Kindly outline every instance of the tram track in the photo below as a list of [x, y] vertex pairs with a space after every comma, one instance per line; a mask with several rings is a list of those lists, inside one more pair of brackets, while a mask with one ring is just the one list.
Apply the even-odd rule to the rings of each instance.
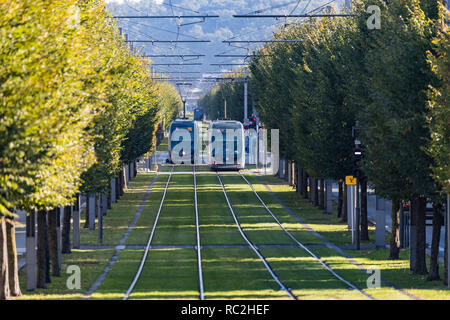
[[200, 239], [199, 222], [198, 205], [197, 194], [197, 188], [196, 175], [195, 166], [193, 166], [193, 170], [194, 192], [194, 203], [195, 211], [196, 233], [196, 250], [197, 254], [198, 274], [198, 279], [200, 296], [200, 300], [204, 300], [204, 294], [203, 277], [202, 270], [201, 247]]
[[261, 204], [285, 233], [288, 237], [296, 243], [298, 247], [304, 250], [318, 262], [328, 271], [335, 277], [339, 280], [344, 283], [350, 288], [359, 292], [368, 298], [372, 300], [376, 300], [375, 298], [358, 287], [345, 279], [341, 276], [336, 273], [335, 271], [303, 244], [290, 232], [285, 228], [279, 220], [267, 206], [256, 191], [250, 181], [247, 179], [239, 172], [239, 176], [247, 183]]
[[140, 265], [132, 282], [125, 295], [122, 300], [128, 300], [129, 296], [133, 291], [140, 277], [148, 255], [148, 253], [151, 247], [151, 243], [153, 239], [156, 228], [163, 205], [166, 197], [168, 187], [174, 170], [174, 166], [173, 165], [166, 183], [164, 191], [158, 211], [147, 243]]
[[[271, 189], [268, 184], [264, 182], [259, 178], [257, 177], [261, 184], [265, 186], [265, 187], [275, 200], [305, 229], [323, 242], [325, 246], [333, 250], [338, 254], [344, 258], [350, 263], [356, 266], [358, 269], [367, 274], [368, 269], [347, 254], [340, 248], [336, 245], [332, 243], [325, 238], [320, 234], [314, 230], [307, 224], [298, 216], [284, 203], [281, 200]], [[423, 298], [417, 296], [381, 278], [381, 283], [387, 286], [392, 288], [402, 294], [414, 300], [423, 300]]]
[[273, 279], [277, 282], [281, 289], [285, 291], [289, 296], [292, 300], [297, 300], [297, 297], [292, 293], [291, 289], [286, 286], [276, 274], [270, 265], [260, 251], [250, 240], [246, 235], [241, 226], [232, 206], [221, 178], [218, 172], [216, 170], [216, 175], [221, 186], [228, 206], [235, 222], [241, 235], [248, 244], [253, 251], [255, 252], [271, 275]]

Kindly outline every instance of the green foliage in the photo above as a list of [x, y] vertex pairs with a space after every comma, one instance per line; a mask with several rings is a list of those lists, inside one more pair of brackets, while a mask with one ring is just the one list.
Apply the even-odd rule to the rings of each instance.
[[183, 105], [180, 95], [172, 85], [166, 82], [158, 83], [158, 88], [159, 96], [158, 103], [160, 111], [160, 120], [163, 125], [163, 130], [165, 130], [169, 127], [171, 122], [176, 118]]
[[124, 162], [132, 161], [151, 149], [158, 111], [162, 107], [157, 98], [160, 93], [151, 79], [147, 63], [126, 46], [114, 22], [106, 11], [103, 1], [62, 0], [48, 1], [41, 0], [31, 1], [12, 0], [0, 3], [0, 126], [0, 214], [10, 215], [14, 207], [28, 209], [50, 209], [57, 206], [70, 204], [74, 195], [79, 192], [104, 192], [109, 184], [109, 178], [117, 174]]
[[77, 1], [36, 1], [12, 1], [0, 4], [0, 38], [0, 164], [0, 212], [6, 215], [15, 205], [29, 208], [48, 207], [66, 204], [69, 197], [75, 193], [80, 179], [80, 173], [94, 161], [90, 134], [85, 130], [95, 113], [90, 100], [101, 90], [96, 84], [89, 85], [92, 71], [86, 64], [95, 56], [95, 51], [82, 45], [87, 31], [83, 26], [75, 27], [70, 22], [73, 16], [73, 6]]
[[[203, 108], [205, 115], [212, 120], [225, 118], [224, 100], [227, 100], [227, 116], [226, 118], [242, 122], [244, 117], [244, 82], [225, 82], [213, 87], [207, 94], [203, 95], [199, 101], [199, 107]], [[224, 77], [233, 78], [242, 78], [243, 70], [237, 70], [224, 75]], [[252, 101], [253, 93], [249, 89], [248, 96], [249, 117], [251, 115]]]
[[[280, 28], [273, 37], [278, 40], [301, 39], [301, 42], [269, 43], [257, 53], [269, 55], [253, 58], [250, 65], [250, 88], [255, 99], [257, 111], [266, 128], [280, 129], [280, 152], [282, 157], [295, 160], [313, 176], [338, 179], [353, 173], [352, 157], [354, 145], [352, 127], [358, 119], [362, 127], [362, 143], [364, 150], [363, 171], [379, 195], [392, 199], [400, 200], [423, 196], [432, 197], [444, 186], [448, 189], [450, 177], [448, 159], [449, 150], [448, 69], [448, 35], [439, 25], [443, 24], [443, 13], [438, 11], [438, 0], [395, 0], [387, 2], [381, 1], [358, 0], [353, 2], [354, 18], [332, 18], [311, 19], [307, 23], [299, 22]], [[369, 17], [365, 10], [370, 4], [381, 7], [381, 29], [370, 30], [366, 24]], [[201, 101], [214, 112], [218, 109], [215, 105], [224, 105], [217, 97], [228, 84], [213, 88]]]
[[439, 80], [436, 85], [429, 87], [429, 109], [430, 113], [428, 119], [431, 135], [431, 141], [428, 150], [435, 161], [435, 165], [432, 167], [434, 176], [437, 182], [443, 186], [443, 190], [446, 194], [450, 194], [450, 160], [449, 156], [450, 152], [450, 110], [449, 106], [450, 94], [450, 38], [448, 32], [448, 28], [444, 21], [444, 7], [441, 5], [440, 19], [438, 20], [437, 31], [437, 35], [433, 42], [433, 50], [428, 51], [428, 58], [433, 72]]

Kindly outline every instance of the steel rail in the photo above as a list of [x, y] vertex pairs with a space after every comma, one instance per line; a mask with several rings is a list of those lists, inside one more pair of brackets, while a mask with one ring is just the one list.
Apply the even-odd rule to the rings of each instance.
[[239, 174], [250, 187], [260, 202], [281, 228], [298, 246], [306, 251], [324, 267], [338, 279], [353, 289], [358, 291], [362, 294], [375, 301], [375, 298], [354, 285], [339, 275], [321, 259], [318, 257], [310, 250], [293, 236], [292, 233], [287, 230], [273, 213], [267, 206], [256, 191], [251, 183], [239, 172]]
[[148, 253], [150, 249], [151, 244], [154, 234], [159, 218], [164, 202], [167, 192], [168, 187], [171, 179], [174, 168], [172, 165], [172, 169], [169, 175], [165, 188], [161, 201], [160, 206], [155, 219], [147, 244], [145, 251], [138, 270], [131, 284], [122, 300], [127, 300], [134, 289], [136, 284], [138, 281], [140, 277], [147, 258]]
[[202, 272], [201, 253], [201, 245], [200, 240], [199, 221], [198, 206], [197, 195], [197, 188], [196, 177], [195, 166], [193, 166], [193, 170], [194, 192], [194, 199], [195, 209], [196, 231], [196, 239], [197, 243], [196, 248], [197, 253], [198, 271], [199, 290], [200, 292], [200, 300], [204, 300], [204, 289]]
[[251, 241], [247, 237], [242, 229], [235, 213], [233, 209], [227, 194], [223, 183], [218, 172], [216, 171], [217, 177], [220, 183], [226, 200], [235, 222], [241, 235], [244, 239], [258, 256], [261, 260], [273, 278], [280, 286], [293, 300], [297, 300], [296, 296], [292, 293], [290, 289], [286, 287], [283, 283], [275, 273], [268, 263], [264, 257]]

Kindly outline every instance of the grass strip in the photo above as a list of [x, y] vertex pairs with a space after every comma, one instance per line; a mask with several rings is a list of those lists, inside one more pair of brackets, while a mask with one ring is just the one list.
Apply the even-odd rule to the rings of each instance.
[[[154, 177], [154, 173], [139, 173], [129, 184], [127, 190], [117, 203], [112, 203], [112, 209], [107, 211], [107, 215], [103, 217], [103, 245], [117, 245], [120, 241], [127, 230], [144, 198], [150, 184]], [[98, 245], [98, 225], [96, 224], [96, 230], [91, 230], [83, 228], [84, 220], [81, 220], [81, 226], [80, 239], [82, 245]], [[85, 216], [83, 211], [81, 217]]]
[[202, 260], [203, 276], [205, 288], [205, 299], [212, 299], [290, 299], [286, 292], [280, 288], [276, 281], [272, 277], [259, 258], [251, 249], [204, 249], [202, 252]]
[[[83, 295], [91, 286], [106, 266], [116, 250], [112, 249], [96, 250], [77, 250], [73, 249], [71, 254], [65, 254], [62, 256], [61, 277], [51, 276], [51, 283], [48, 283], [46, 289], [37, 289], [31, 292], [26, 290], [26, 268], [21, 269], [19, 273], [20, 285], [23, 296], [13, 299], [40, 300], [66, 300], [81, 299]], [[67, 287], [67, 281], [71, 274], [66, 273], [67, 268], [73, 265], [80, 268], [80, 280], [81, 288], [72, 290]]]
[[193, 175], [189, 174], [180, 174], [178, 175], [173, 175], [167, 191], [166, 197], [155, 232], [154, 238], [152, 244], [155, 245], [196, 245], [196, 232], [195, 223], [194, 204]]

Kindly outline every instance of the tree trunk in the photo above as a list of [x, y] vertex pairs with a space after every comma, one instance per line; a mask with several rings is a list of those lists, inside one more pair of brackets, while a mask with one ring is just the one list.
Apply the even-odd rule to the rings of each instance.
[[60, 276], [59, 259], [58, 261], [59, 256], [58, 253], [59, 245], [57, 237], [57, 211], [59, 208], [49, 211], [48, 218], [48, 234], [50, 254], [50, 258], [52, 269], [52, 276]]
[[71, 206], [68, 206], [64, 207], [64, 218], [63, 222], [62, 239], [62, 253], [67, 253], [65, 254], [71, 253], [70, 233], [71, 229]]
[[13, 217], [12, 219], [6, 218], [7, 240], [8, 262], [8, 271], [9, 281], [10, 295], [16, 297], [22, 295], [20, 288], [18, 272], [18, 267], [17, 252], [15, 234], [15, 223]]
[[89, 200], [89, 193], [87, 193], [86, 196], [85, 214], [85, 222], [84, 227], [85, 229], [89, 228], [89, 214], [90, 210], [95, 210], [91, 208], [90, 209]]
[[120, 197], [120, 175], [117, 175], [115, 179], [115, 183], [116, 187], [115, 186], [116, 192], [116, 203], [117, 201]]
[[133, 165], [134, 173], [134, 177], [138, 176], [137, 175], [137, 161], [134, 161], [134, 167]]
[[365, 179], [361, 179], [361, 230], [360, 234], [361, 238], [360, 239], [362, 240], [369, 241], [368, 222], [367, 200], [367, 179], [363, 178]]
[[414, 199], [413, 210], [413, 215], [415, 215], [416, 227], [416, 257], [415, 264], [413, 272], [416, 274], [423, 275], [427, 274], [426, 259], [426, 227], [425, 222], [426, 200], [424, 197], [418, 197]]
[[46, 288], [47, 260], [46, 253], [47, 255], [46, 247], [47, 233], [46, 210], [40, 210], [37, 214], [37, 225], [38, 229], [37, 242], [37, 263], [38, 269], [37, 284], [37, 288]]
[[348, 202], [347, 200], [348, 194], [347, 186], [344, 182], [343, 184], [343, 204], [342, 221], [344, 222], [348, 222]]
[[119, 188], [119, 193], [118, 191], [119, 196], [123, 196], [123, 176], [122, 171], [118, 176]]
[[399, 223], [400, 205], [401, 205], [399, 201], [395, 200], [396, 201], [392, 201], [391, 219], [392, 223], [392, 230], [390, 238], [390, 250], [389, 259], [392, 260], [398, 260], [399, 258], [400, 246], [400, 234]]
[[7, 234], [6, 219], [4, 215], [0, 215], [0, 300], [6, 300], [10, 298], [9, 274], [8, 265], [8, 261], [7, 238]]
[[319, 207], [320, 209], [324, 209], [325, 207], [325, 185], [324, 180], [322, 177], [320, 180], [320, 192]]
[[309, 189], [310, 193], [309, 191], [309, 200], [313, 205], [314, 203], [314, 179], [310, 177], [309, 177], [308, 181]]
[[128, 167], [128, 180], [129, 178], [129, 166], [127, 163], [123, 168], [123, 177], [122, 181], [123, 183], [122, 187], [124, 192], [127, 190], [128, 182], [130, 181], [127, 181], [127, 176], [126, 172]]
[[338, 215], [337, 213], [338, 218], [342, 216], [343, 206], [343, 192], [344, 194], [343, 187], [343, 181], [339, 180], [338, 183]]
[[430, 267], [429, 276], [427, 277], [427, 281], [440, 280], [439, 271], [439, 249], [441, 234], [441, 228], [443, 224], [443, 218], [441, 214], [441, 205], [442, 204], [438, 203], [433, 205], [433, 216], [432, 237], [432, 241], [430, 259]]
[[303, 182], [302, 180], [303, 186], [303, 195], [305, 199], [308, 199], [308, 174], [304, 169], [303, 172]]
[[46, 267], [45, 271], [45, 279], [46, 283], [51, 283], [50, 268], [50, 251], [49, 247], [48, 228], [48, 213], [47, 211], [46, 218], [46, 231], [44, 235], [45, 241], [45, 253], [46, 251], [45, 259], [46, 257], [45, 263]]

